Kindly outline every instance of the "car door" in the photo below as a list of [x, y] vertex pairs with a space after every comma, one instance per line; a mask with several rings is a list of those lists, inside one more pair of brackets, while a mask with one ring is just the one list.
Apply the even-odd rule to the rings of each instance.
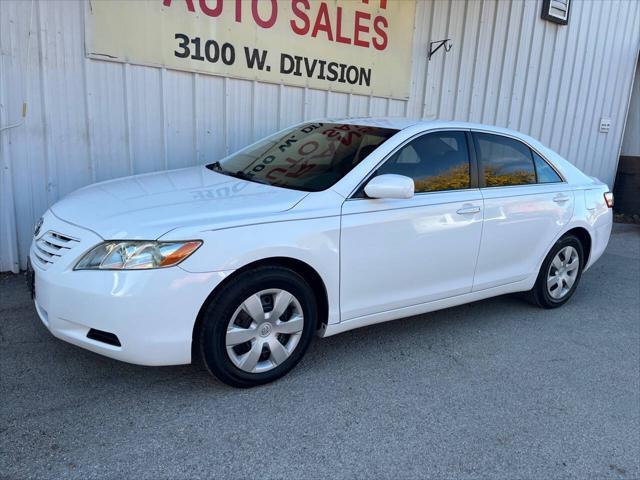
[[477, 185], [477, 172], [475, 160], [469, 147], [468, 132], [458, 131], [439, 131], [419, 135], [408, 141], [388, 157], [367, 180], [376, 175], [392, 173], [411, 177], [415, 184], [415, 195], [409, 199], [370, 199], [364, 193], [365, 180], [356, 193], [344, 203], [342, 210], [341, 233], [340, 303], [342, 321], [471, 292], [482, 227], [482, 197]]
[[481, 190], [484, 201], [484, 225], [473, 290], [476, 291], [520, 281], [537, 272], [540, 264], [557, 235], [573, 214], [574, 196], [569, 186], [542, 156], [518, 139], [507, 136], [480, 132], [472, 132], [480, 173]]

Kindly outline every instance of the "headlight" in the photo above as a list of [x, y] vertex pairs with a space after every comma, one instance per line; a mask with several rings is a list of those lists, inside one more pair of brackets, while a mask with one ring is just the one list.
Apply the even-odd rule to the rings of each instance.
[[199, 248], [202, 242], [198, 241], [174, 242], [136, 241], [107, 241], [97, 246], [84, 255], [76, 265], [73, 270], [130, 270], [163, 268], [176, 265], [188, 257]]

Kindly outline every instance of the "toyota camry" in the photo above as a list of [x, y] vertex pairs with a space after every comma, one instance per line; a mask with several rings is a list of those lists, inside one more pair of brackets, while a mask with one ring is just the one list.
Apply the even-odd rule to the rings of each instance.
[[605, 184], [587, 175], [533, 138], [502, 128], [467, 123], [397, 119], [351, 119], [307, 122], [285, 129], [223, 159], [204, 165], [107, 181], [82, 188], [54, 204], [37, 223], [29, 257], [29, 276], [35, 307], [43, 324], [58, 338], [108, 357], [141, 365], [171, 365], [202, 361], [209, 371], [228, 385], [247, 387], [273, 381], [290, 371], [301, 359], [315, 334], [322, 338], [360, 327], [515, 292], [526, 292], [531, 301], [543, 308], [558, 308], [572, 297], [583, 273], [602, 255], [611, 234], [613, 197]]

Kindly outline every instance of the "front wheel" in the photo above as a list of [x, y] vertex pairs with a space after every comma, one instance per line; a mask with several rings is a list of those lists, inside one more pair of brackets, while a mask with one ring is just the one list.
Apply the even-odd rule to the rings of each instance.
[[584, 256], [582, 245], [576, 236], [566, 235], [555, 244], [544, 260], [535, 284], [530, 294], [536, 304], [544, 308], [556, 308], [567, 302], [575, 292], [580, 280], [583, 268]]
[[266, 266], [240, 273], [211, 300], [205, 311], [200, 338], [201, 355], [208, 370], [223, 382], [236, 387], [250, 387], [274, 381], [289, 372], [300, 360], [311, 342], [317, 323], [317, 311], [315, 297], [311, 288], [302, 276], [287, 268]]

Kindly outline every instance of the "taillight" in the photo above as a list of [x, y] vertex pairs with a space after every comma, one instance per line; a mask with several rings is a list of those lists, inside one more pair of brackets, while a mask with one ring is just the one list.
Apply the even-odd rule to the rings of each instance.
[[613, 208], [614, 204], [614, 196], [612, 192], [608, 192], [604, 193], [604, 198], [608, 208]]

